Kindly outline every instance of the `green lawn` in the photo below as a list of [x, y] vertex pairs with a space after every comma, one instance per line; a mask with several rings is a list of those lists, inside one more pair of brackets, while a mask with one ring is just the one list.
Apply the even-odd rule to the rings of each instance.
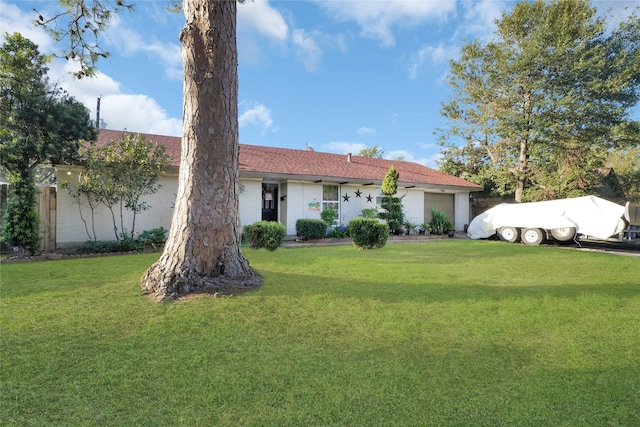
[[488, 241], [452, 240], [391, 244], [380, 250], [360, 251], [344, 246], [245, 251], [253, 267], [265, 278], [260, 290], [226, 299], [203, 297], [168, 303], [154, 303], [140, 293], [138, 282], [143, 272], [159, 254], [78, 259], [1, 265], [0, 422], [3, 426], [442, 426], [640, 426], [640, 259], [550, 247], [531, 247]]

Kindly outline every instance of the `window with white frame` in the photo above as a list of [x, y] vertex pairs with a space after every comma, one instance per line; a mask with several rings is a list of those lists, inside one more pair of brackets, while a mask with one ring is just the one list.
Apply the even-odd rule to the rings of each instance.
[[339, 185], [323, 185], [323, 193], [322, 210], [333, 209], [336, 213], [335, 219], [339, 218]]

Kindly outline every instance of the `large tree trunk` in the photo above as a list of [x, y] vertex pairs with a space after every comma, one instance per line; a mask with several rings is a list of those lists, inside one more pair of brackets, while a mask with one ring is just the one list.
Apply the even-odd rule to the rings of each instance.
[[528, 166], [528, 144], [526, 139], [520, 141], [518, 164], [516, 168], [516, 175], [515, 198], [515, 202], [522, 202], [524, 193], [526, 186]]
[[184, 69], [184, 100], [182, 150], [178, 193], [171, 227], [162, 257], [144, 274], [141, 283], [143, 291], [154, 296], [158, 301], [195, 293], [214, 293], [229, 294], [253, 289], [260, 285], [261, 279], [250, 267], [240, 250], [240, 226], [238, 208], [238, 165], [239, 159], [237, 103], [238, 91], [236, 31], [236, 1], [182, 0], [186, 22], [180, 36]]

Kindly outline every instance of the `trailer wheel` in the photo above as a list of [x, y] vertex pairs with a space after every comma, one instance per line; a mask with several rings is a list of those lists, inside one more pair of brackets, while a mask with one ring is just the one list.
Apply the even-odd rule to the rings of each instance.
[[550, 232], [553, 238], [561, 242], [571, 241], [575, 236], [577, 230], [573, 227], [564, 227], [560, 228], [551, 229]]
[[521, 237], [522, 242], [526, 245], [534, 246], [539, 245], [542, 241], [544, 237], [543, 230], [536, 228], [528, 228], [523, 231]]
[[513, 243], [517, 241], [519, 237], [519, 231], [517, 228], [513, 227], [502, 227], [498, 229], [498, 235], [501, 240], [506, 242]]

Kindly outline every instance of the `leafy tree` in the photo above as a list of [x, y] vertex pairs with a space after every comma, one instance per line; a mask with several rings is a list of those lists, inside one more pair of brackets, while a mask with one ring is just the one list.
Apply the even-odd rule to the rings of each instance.
[[618, 181], [617, 183], [620, 187], [624, 197], [620, 202], [627, 201], [640, 202], [640, 146], [621, 150], [616, 150], [610, 153], [607, 165], [612, 168]]
[[[145, 140], [144, 136], [125, 133], [120, 141], [113, 141], [102, 147], [89, 146], [82, 150], [85, 164], [79, 176], [77, 184], [65, 183], [63, 185], [78, 204], [81, 212], [81, 216], [88, 234], [92, 240], [96, 240], [93, 216], [97, 204], [102, 203], [108, 208], [112, 216], [114, 232], [116, 240], [132, 238], [134, 234], [137, 215], [151, 207], [142, 197], [156, 193], [160, 188], [158, 180], [169, 164], [170, 158], [166, 153], [165, 147]], [[82, 212], [82, 205], [88, 206], [91, 213], [92, 234], [90, 233]], [[124, 222], [124, 209], [132, 212], [132, 221], [128, 232]]]
[[378, 145], [374, 145], [373, 147], [365, 147], [360, 150], [357, 155], [362, 157], [375, 158], [382, 158], [384, 153], [384, 149], [383, 151]]
[[378, 217], [386, 221], [391, 231], [397, 234], [404, 222], [404, 217], [402, 203], [402, 198], [395, 196], [397, 192], [397, 183], [399, 178], [399, 174], [395, 168], [391, 166], [386, 174], [382, 184], [381, 190], [384, 195], [381, 202], [381, 207], [383, 211], [378, 213]]
[[169, 164], [170, 158], [166, 153], [165, 147], [151, 142], [146, 142], [144, 137], [140, 135], [134, 136], [126, 133], [120, 141], [114, 141], [97, 151], [98, 157], [93, 159], [93, 163], [100, 162], [102, 171], [108, 174], [102, 182], [109, 181], [114, 185], [118, 199], [120, 213], [121, 233], [127, 233], [123, 222], [122, 207], [133, 212], [130, 235], [132, 236], [135, 229], [136, 215], [150, 208], [150, 206], [146, 201], [142, 200], [143, 196], [156, 193], [160, 188], [158, 180]]
[[47, 76], [48, 69], [46, 65], [49, 60], [47, 56], [40, 54], [36, 45], [18, 33], [7, 35], [0, 51], [0, 90], [2, 102], [0, 106], [0, 144], [1, 164], [11, 174], [34, 169], [39, 165], [46, 163], [68, 163], [77, 157], [80, 140], [95, 140], [96, 134], [87, 108], [62, 90], [51, 85]]
[[[152, 294], [158, 301], [186, 294], [204, 292], [235, 293], [260, 286], [261, 279], [250, 267], [240, 248], [241, 232], [238, 208], [239, 198], [238, 92], [236, 29], [236, 1], [184, 0], [173, 4], [185, 14], [185, 25], [180, 34], [184, 72], [183, 130], [179, 185], [171, 229], [161, 257], [144, 275], [141, 282], [143, 292]], [[108, 24], [115, 12], [132, 7], [121, 0], [112, 3], [108, 0], [60, 0], [63, 12], [57, 20], [51, 21], [43, 17], [38, 19], [59, 41], [69, 37], [70, 44], [64, 56], [80, 59], [83, 66], [80, 77], [91, 74], [95, 61], [106, 54], [92, 41]], [[65, 32], [58, 31], [60, 19], [66, 20]]]
[[50, 84], [47, 75], [48, 57], [39, 53], [38, 46], [18, 33], [5, 34], [5, 40], [0, 50], [0, 165], [12, 184], [11, 202], [3, 218], [4, 237], [13, 245], [23, 247], [33, 253], [37, 249], [38, 219], [35, 210], [35, 183], [36, 169], [43, 164], [66, 163], [76, 159], [80, 140], [95, 140], [95, 132], [87, 109], [72, 97]]
[[637, 145], [640, 141], [640, 123], [630, 120], [630, 112], [640, 97], [640, 21], [636, 11], [609, 34], [605, 20], [596, 18], [595, 11], [586, 0], [538, 0], [533, 2], [522, 1], [497, 21], [497, 31], [493, 40], [485, 44], [475, 41], [464, 46], [459, 60], [451, 62], [450, 84], [453, 88], [453, 98], [442, 106], [441, 113], [450, 122], [450, 127], [441, 132], [442, 158], [440, 170], [463, 177], [484, 186], [487, 191], [500, 194], [514, 194], [517, 201], [577, 196], [588, 192], [602, 179], [596, 171], [604, 165], [609, 149]]

